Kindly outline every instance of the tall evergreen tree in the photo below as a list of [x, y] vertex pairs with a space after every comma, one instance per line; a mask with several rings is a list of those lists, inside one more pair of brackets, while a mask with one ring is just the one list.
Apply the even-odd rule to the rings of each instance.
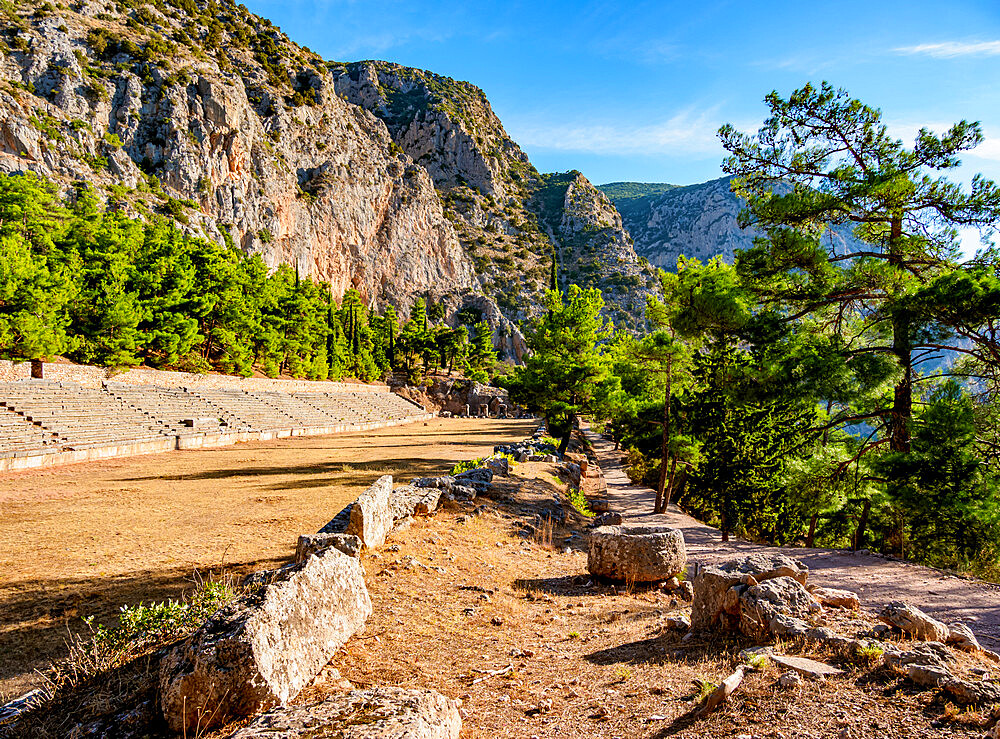
[[[740, 225], [753, 225], [765, 231], [767, 237], [738, 258], [739, 271], [752, 282], [767, 305], [784, 310], [787, 321], [806, 316], [838, 333], [845, 359], [872, 353], [895, 363], [897, 370], [890, 402], [858, 414], [847, 408], [840, 419], [844, 424], [862, 420], [881, 425], [892, 451], [908, 451], [916, 366], [926, 351], [959, 346], [951, 341], [960, 330], [946, 303], [925, 304], [919, 313], [910, 305], [910, 298], [927, 284], [958, 269], [957, 226], [991, 228], [1000, 216], [1000, 187], [977, 175], [968, 191], [938, 175], [959, 165], [959, 155], [982, 142], [980, 124], [961, 121], [939, 137], [922, 128], [910, 149], [889, 134], [879, 112], [824, 82], [818, 89], [809, 84], [784, 99], [774, 91], [765, 98], [771, 114], [756, 135], [742, 134], [729, 124], [719, 130], [724, 147], [731, 153], [723, 168], [736, 176], [733, 189], [747, 201]], [[845, 245], [830, 233], [827, 225], [849, 225], [856, 240]], [[855, 318], [847, 335], [844, 318]]]

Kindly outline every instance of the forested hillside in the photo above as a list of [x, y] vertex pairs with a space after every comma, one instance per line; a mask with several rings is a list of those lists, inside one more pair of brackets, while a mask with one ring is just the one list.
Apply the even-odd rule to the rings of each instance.
[[517, 360], [524, 349], [517, 322], [537, 313], [556, 258], [617, 296], [612, 314], [621, 324], [640, 326], [647, 292], [658, 289], [652, 272], [639, 261], [612, 207], [589, 182], [577, 175], [570, 197], [543, 218], [531, 205], [544, 180], [505, 132], [479, 88], [428, 72], [377, 62], [344, 65], [297, 45], [269, 22], [229, 0], [156, 0], [152, 2], [89, 0], [71, 5], [9, 3], [0, 8], [0, 35], [5, 51], [0, 62], [0, 173], [34, 172], [52, 181], [64, 198], [85, 181], [102, 208], [143, 220], [165, 216], [183, 233], [259, 256], [270, 271], [284, 264], [301, 277], [328, 284], [335, 302], [354, 289], [367, 307], [392, 307], [404, 319], [418, 297], [443, 307], [446, 323], [457, 328], [460, 316], [478, 312], [491, 327], [494, 342], [506, 358]]
[[[533, 354], [506, 379], [513, 399], [541, 411], [565, 444], [574, 421], [584, 413], [599, 421], [629, 452], [630, 474], [657, 489], [656, 511], [674, 502], [729, 535], [785, 545], [866, 548], [1000, 579], [1000, 335], [1000, 266], [991, 250], [963, 263], [953, 226], [970, 224], [990, 233], [1000, 224], [1000, 186], [979, 177], [965, 190], [946, 179], [962, 153], [982, 142], [980, 127], [963, 121], [939, 135], [923, 132], [911, 146], [890, 136], [878, 111], [825, 84], [766, 99], [772, 113], [758, 138], [724, 126], [720, 135], [731, 156], [724, 163], [738, 194], [729, 194], [730, 179], [706, 185], [729, 210], [738, 195], [747, 207], [739, 219], [760, 237], [731, 259], [682, 257], [673, 273], [661, 273], [663, 299], [649, 304], [650, 331], [637, 336], [614, 331], [602, 317], [599, 290], [550, 291], [546, 312], [526, 333]], [[679, 188], [654, 197], [661, 202], [697, 188]], [[830, 240], [830, 223], [852, 238]], [[939, 361], [944, 352], [957, 358], [944, 372]]]
[[81, 184], [68, 204], [61, 202], [52, 185], [32, 174], [0, 177], [0, 346], [6, 356], [17, 358], [63, 355], [79, 362], [119, 368], [140, 364], [196, 372], [217, 371], [250, 376], [255, 370], [274, 377], [281, 373], [318, 380], [352, 377], [368, 381], [381, 379], [394, 370], [404, 371], [416, 382], [431, 368], [462, 369], [469, 376], [485, 382], [496, 359], [491, 330], [474, 309], [461, 315], [456, 328], [443, 324], [444, 306], [419, 297], [409, 309], [409, 320], [401, 323], [391, 304], [378, 311], [368, 308], [358, 291], [350, 288], [338, 303], [333, 300], [329, 284], [302, 277], [285, 264], [271, 271], [259, 255], [250, 255], [236, 248], [227, 232], [225, 244], [181, 232], [173, 221], [160, 215], [141, 219], [104, 209], [91, 188]]

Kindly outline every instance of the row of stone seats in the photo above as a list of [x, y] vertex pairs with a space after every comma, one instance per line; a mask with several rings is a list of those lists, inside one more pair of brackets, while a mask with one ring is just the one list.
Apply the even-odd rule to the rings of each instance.
[[251, 430], [258, 431], [268, 431], [295, 427], [299, 425], [294, 418], [269, 405], [256, 396], [237, 389], [191, 388], [189, 392], [219, 408], [225, 413], [231, 414], [237, 418]]
[[52, 451], [58, 451], [60, 447], [59, 441], [52, 432], [47, 431], [8, 408], [2, 407], [0, 411], [0, 457], [17, 456], [45, 453]]
[[284, 393], [273, 391], [248, 392], [237, 389], [160, 387], [109, 382], [102, 389], [73, 384], [34, 380], [0, 384], [0, 456], [23, 455], [165, 439], [184, 435], [281, 430], [300, 428], [320, 429], [346, 425], [364, 425], [405, 419], [423, 412], [419, 406], [389, 392], [310, 392]]
[[252, 394], [263, 402], [295, 420], [298, 425], [305, 427], [329, 427], [344, 423], [344, 421], [335, 414], [326, 412], [318, 405], [311, 401], [311, 398], [304, 394], [293, 394], [273, 392], [257, 392]]
[[128, 442], [150, 441], [163, 438], [166, 432], [162, 425], [103, 390], [66, 383], [47, 383], [33, 381], [20, 383], [9, 383], [4, 388], [0, 404], [57, 435], [64, 449], [75, 449]]
[[[249, 431], [252, 427], [232, 413], [184, 389], [107, 383], [105, 389], [127, 404], [154, 418], [174, 435], [181, 435], [197, 433], [219, 433], [233, 431]], [[197, 429], [190, 424], [192, 419], [198, 419]]]

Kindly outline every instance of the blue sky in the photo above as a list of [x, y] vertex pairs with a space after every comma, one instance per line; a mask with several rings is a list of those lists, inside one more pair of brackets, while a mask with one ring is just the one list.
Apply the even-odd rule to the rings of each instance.
[[883, 111], [886, 120], [900, 136], [910, 136], [923, 124], [939, 131], [958, 119], [981, 120], [988, 138], [975, 156], [968, 155], [959, 178], [967, 181], [976, 170], [1000, 180], [1000, 4], [999, 0], [798, 2], [706, 0], [643, 2], [467, 2], [415, 0], [252, 0], [246, 6], [276, 23], [294, 40], [335, 61], [385, 59], [470, 81], [484, 89], [506, 128], [542, 172], [578, 169], [596, 183], [627, 180], [689, 184], [720, 176], [721, 149], [714, 134], [720, 123], [731, 122], [746, 130], [757, 129], [766, 111], [761, 98], [773, 88], [786, 93], [808, 81], [828, 80]]

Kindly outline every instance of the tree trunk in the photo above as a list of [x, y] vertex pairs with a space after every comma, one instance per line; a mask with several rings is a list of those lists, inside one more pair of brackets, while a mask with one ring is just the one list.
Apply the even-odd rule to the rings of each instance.
[[677, 473], [677, 462], [676, 458], [671, 458], [671, 467], [664, 493], [661, 508], [656, 512], [661, 513], [665, 513], [672, 500], [673, 491], [675, 486], [675, 482]]
[[805, 545], [808, 548], [812, 548], [814, 545], [816, 527], [819, 515], [814, 513], [811, 518], [806, 540]]
[[870, 499], [866, 500], [859, 520], [854, 540], [854, 544], [853, 548], [855, 551], [863, 548], [867, 525], [872, 503]]
[[[910, 314], [904, 310], [894, 310], [891, 317], [893, 340], [892, 350], [903, 372], [903, 376], [894, 389], [894, 397], [889, 423], [890, 448], [893, 452], [910, 452], [910, 420], [912, 416], [912, 350], [910, 334], [911, 327]], [[888, 262], [897, 269], [902, 270], [902, 254], [899, 246], [902, 235], [902, 221], [900, 216], [892, 219], [889, 241], [890, 258]]]
[[558, 451], [560, 456], [564, 455], [568, 447], [573, 429], [575, 425], [576, 418], [575, 414], [571, 414], [570, 418], [565, 431], [562, 437]]
[[671, 430], [670, 425], [670, 412], [671, 390], [668, 376], [665, 393], [661, 429], [661, 457], [660, 470], [654, 506], [654, 513], [662, 513], [665, 507], [664, 502], [665, 489], [668, 475], [667, 470], [667, 461], [669, 456], [669, 442]]

